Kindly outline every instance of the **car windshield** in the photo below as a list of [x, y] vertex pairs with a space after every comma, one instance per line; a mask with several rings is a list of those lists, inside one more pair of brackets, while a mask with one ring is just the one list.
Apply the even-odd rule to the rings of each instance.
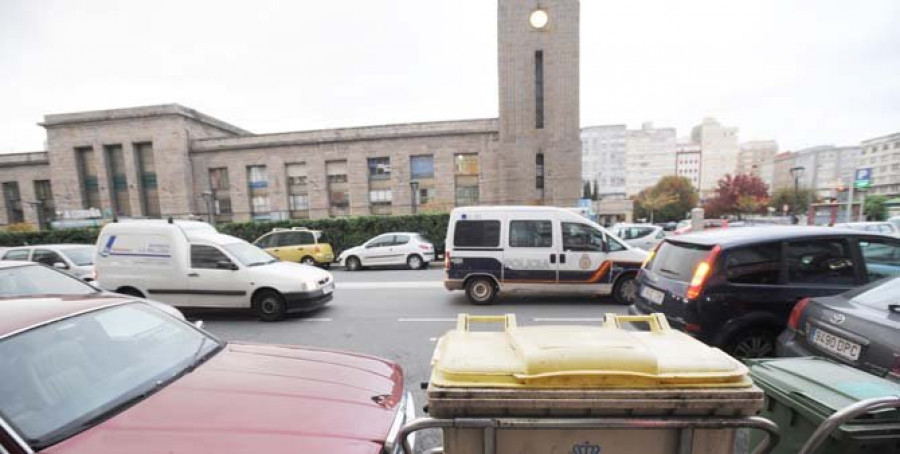
[[236, 258], [241, 263], [246, 266], [257, 266], [277, 262], [278, 260], [258, 247], [245, 242], [238, 242], [221, 245], [223, 248]]
[[60, 295], [83, 295], [97, 293], [97, 289], [75, 278], [61, 272], [39, 265], [29, 265], [0, 269], [0, 297], [16, 297], [47, 294]]
[[187, 324], [143, 303], [131, 303], [85, 313], [33, 328], [0, 341], [0, 414], [36, 451], [52, 445], [103, 421], [164, 386], [188, 371], [221, 348], [220, 342]]
[[662, 243], [651, 263], [648, 264], [648, 269], [671, 279], [686, 282], [690, 281], [697, 265], [709, 254], [711, 247], [667, 241]]
[[895, 278], [886, 279], [879, 285], [858, 294], [852, 298], [853, 302], [858, 303], [873, 308], [888, 311], [890, 305], [900, 304], [900, 300], [897, 296], [900, 292], [900, 277], [893, 277]]
[[85, 246], [83, 247], [63, 249], [61, 252], [73, 262], [77, 266], [88, 266], [93, 265], [94, 246]]

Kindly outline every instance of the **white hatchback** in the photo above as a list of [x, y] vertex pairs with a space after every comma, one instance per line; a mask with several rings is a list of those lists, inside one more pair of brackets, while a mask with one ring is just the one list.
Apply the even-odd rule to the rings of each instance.
[[345, 266], [348, 271], [356, 271], [363, 267], [391, 265], [405, 265], [414, 270], [425, 268], [431, 262], [435, 260], [435, 250], [433, 244], [420, 234], [409, 232], [393, 232], [380, 235], [366, 242], [362, 245], [345, 250], [338, 257], [339, 264]]
[[661, 227], [649, 224], [627, 224], [621, 223], [615, 225], [610, 231], [630, 245], [639, 248], [649, 251], [656, 247], [657, 244], [665, 238], [665, 232]]

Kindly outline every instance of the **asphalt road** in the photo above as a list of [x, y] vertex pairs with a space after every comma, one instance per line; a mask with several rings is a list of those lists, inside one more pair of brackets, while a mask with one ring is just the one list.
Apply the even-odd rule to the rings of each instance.
[[[367, 270], [352, 272], [334, 269], [336, 288], [333, 300], [323, 310], [274, 323], [260, 322], [250, 315], [207, 313], [200, 316], [205, 322], [206, 329], [226, 340], [313, 346], [372, 354], [398, 362], [405, 371], [406, 388], [413, 392], [419, 411], [424, 404], [424, 393], [419, 386], [430, 376], [430, 361], [436, 339], [454, 327], [457, 313], [487, 315], [516, 314], [518, 325], [543, 324], [599, 324], [606, 312], [626, 313], [626, 308], [616, 304], [609, 298], [563, 297], [517, 297], [501, 298], [491, 306], [472, 306], [462, 292], [448, 292], [442, 285], [443, 270], [434, 266], [426, 270]], [[419, 448], [435, 447], [440, 443], [439, 434], [431, 433], [420, 437], [417, 443]]]

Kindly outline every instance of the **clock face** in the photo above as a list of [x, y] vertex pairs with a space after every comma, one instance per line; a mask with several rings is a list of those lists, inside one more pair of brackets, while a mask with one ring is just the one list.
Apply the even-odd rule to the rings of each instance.
[[546, 11], [538, 9], [531, 13], [530, 18], [530, 22], [531, 26], [537, 29], [545, 28], [549, 20], [549, 17]]

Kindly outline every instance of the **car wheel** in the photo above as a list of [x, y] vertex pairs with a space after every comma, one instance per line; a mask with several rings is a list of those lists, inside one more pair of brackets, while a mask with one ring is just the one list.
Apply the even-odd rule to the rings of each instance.
[[408, 257], [407, 262], [408, 267], [412, 270], [418, 270], [422, 267], [424, 262], [420, 256], [414, 254]]
[[306, 256], [301, 259], [300, 263], [304, 265], [313, 266], [317, 265], [313, 257], [309, 256]]
[[638, 285], [636, 281], [635, 276], [632, 274], [621, 277], [616, 284], [613, 290], [613, 296], [616, 301], [621, 304], [628, 305], [634, 304], [637, 296]]
[[253, 304], [260, 319], [264, 321], [274, 321], [281, 320], [286, 315], [286, 306], [284, 298], [280, 293], [269, 290], [265, 290], [258, 293], [254, 299]]
[[733, 356], [740, 359], [749, 358], [775, 357], [776, 353], [776, 335], [772, 330], [760, 328], [743, 331], [734, 336], [726, 347], [726, 351]]
[[486, 305], [491, 303], [497, 295], [497, 288], [493, 280], [486, 277], [475, 277], [468, 281], [466, 288], [466, 294], [471, 303], [477, 305]]
[[356, 271], [360, 269], [361, 265], [359, 259], [356, 257], [350, 256], [352, 257], [347, 258], [345, 264], [347, 270], [350, 271]]

